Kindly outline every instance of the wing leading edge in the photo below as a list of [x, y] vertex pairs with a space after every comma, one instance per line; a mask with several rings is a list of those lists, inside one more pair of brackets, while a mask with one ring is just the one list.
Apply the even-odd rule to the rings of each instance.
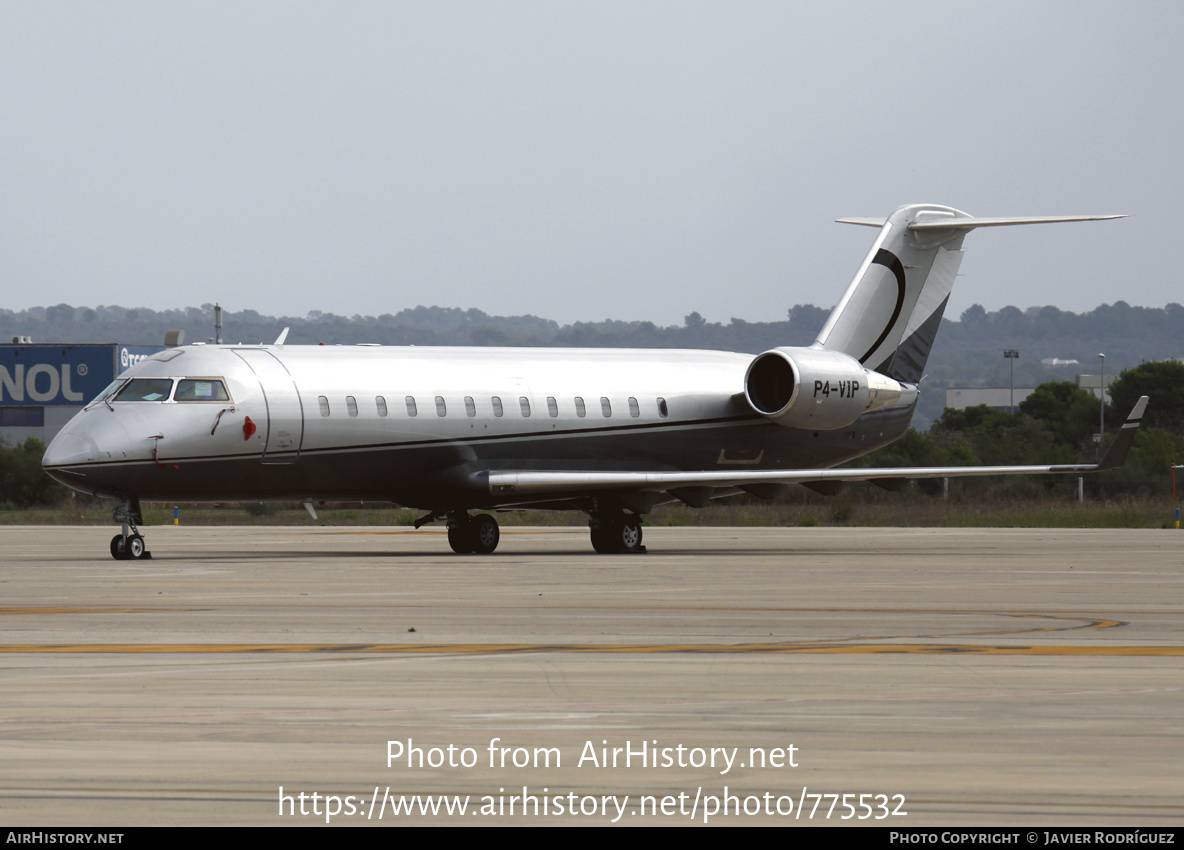
[[956, 477], [1045, 474], [1086, 474], [1123, 466], [1149, 399], [1144, 395], [1136, 403], [1104, 457], [1096, 464], [941, 467], [909, 467], [735, 471], [647, 472], [546, 471], [492, 471], [487, 474], [490, 494], [496, 496], [534, 497], [568, 493], [621, 490], [658, 492], [691, 487], [739, 487], [757, 484], [776, 484]]

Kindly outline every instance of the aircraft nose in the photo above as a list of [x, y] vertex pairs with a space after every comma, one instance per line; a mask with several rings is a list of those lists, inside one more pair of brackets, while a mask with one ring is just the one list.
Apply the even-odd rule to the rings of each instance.
[[44, 455], [42, 465], [48, 470], [76, 465], [82, 465], [125, 457], [130, 447], [130, 442], [124, 424], [104, 407], [97, 411], [84, 411], [75, 416], [51, 442]]
[[50, 444], [43, 457], [42, 464], [43, 468], [62, 466], [93, 461], [97, 459], [99, 452], [97, 444], [86, 431], [72, 429], [68, 429], [59, 433]]
[[51, 442], [42, 459], [43, 470], [52, 478], [72, 488], [92, 493], [110, 484], [104, 472], [105, 461], [126, 457], [128, 440], [125, 427], [104, 406], [101, 410], [102, 416], [95, 416], [95, 411], [84, 411], [75, 416]]

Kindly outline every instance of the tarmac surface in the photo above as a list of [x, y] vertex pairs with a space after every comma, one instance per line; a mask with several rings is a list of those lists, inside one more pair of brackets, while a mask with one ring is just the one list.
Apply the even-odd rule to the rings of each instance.
[[152, 561], [112, 561], [107, 550], [114, 528], [0, 527], [0, 823], [8, 826], [516, 824], [871, 824], [881, 826], [1179, 826], [1184, 823], [1184, 535], [1175, 531], [798, 528], [646, 528], [647, 555], [597, 556], [584, 528], [506, 528], [493, 556], [454, 556], [440, 528], [147, 528]]

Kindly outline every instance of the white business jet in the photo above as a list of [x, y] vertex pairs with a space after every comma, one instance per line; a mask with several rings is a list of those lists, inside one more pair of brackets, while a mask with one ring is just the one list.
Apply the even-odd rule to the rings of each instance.
[[78, 414], [49, 445], [42, 465], [51, 476], [77, 490], [118, 499], [115, 517], [123, 526], [109, 547], [117, 559], [145, 557], [140, 501], [299, 500], [309, 508], [320, 500], [386, 501], [426, 511], [417, 524], [446, 519], [450, 546], [458, 553], [492, 553], [499, 543], [499, 523], [487, 511], [528, 507], [586, 512], [593, 546], [599, 553], [642, 552], [642, 519], [657, 503], [678, 500], [696, 507], [741, 490], [769, 499], [793, 482], [824, 491], [849, 480], [873, 480], [886, 486], [912, 478], [1047, 473], [1084, 473], [1122, 465], [1147, 402], [1140, 399], [1102, 462], [1093, 465], [833, 469], [838, 465], [892, 442], [907, 430], [916, 405], [920, 379], [961, 261], [964, 236], [974, 228], [1115, 218], [1122, 216], [979, 218], [939, 205], [902, 206], [886, 219], [842, 219], [879, 229], [873, 245], [813, 346], [778, 347], [758, 355], [692, 350], [335, 346], [286, 346], [282, 337], [270, 346], [197, 344], [167, 349], [132, 367]]

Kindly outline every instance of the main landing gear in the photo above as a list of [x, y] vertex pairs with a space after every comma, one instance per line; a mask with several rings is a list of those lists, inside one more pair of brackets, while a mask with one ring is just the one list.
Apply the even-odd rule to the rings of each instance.
[[643, 533], [639, 516], [618, 511], [603, 511], [592, 515], [589, 523], [591, 540], [594, 550], [600, 554], [638, 554], [645, 553], [646, 549], [642, 544]]
[[113, 518], [122, 524], [122, 533], [115, 535], [110, 542], [111, 555], [118, 560], [130, 560], [151, 559], [151, 553], [147, 550], [143, 536], [139, 533], [137, 525], [143, 521], [138, 498], [133, 497], [122, 502], [113, 510]]
[[456, 554], [490, 554], [496, 549], [500, 539], [500, 530], [497, 520], [489, 514], [481, 514], [471, 517], [464, 511], [455, 511], [448, 514], [448, 540], [451, 547]]
[[[438, 511], [423, 516], [414, 523], [416, 528], [439, 519], [446, 519], [449, 545], [456, 554], [489, 554], [495, 551], [500, 541], [500, 530], [497, 520], [490, 514], [469, 515], [466, 510]], [[589, 525], [592, 545], [596, 552], [602, 554], [643, 554], [647, 550], [642, 544], [643, 535], [640, 516], [623, 510], [617, 507], [592, 511]]]

